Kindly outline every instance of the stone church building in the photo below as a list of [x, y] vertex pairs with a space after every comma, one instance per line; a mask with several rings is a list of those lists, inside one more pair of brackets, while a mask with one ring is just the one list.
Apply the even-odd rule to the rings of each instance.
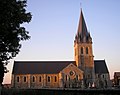
[[92, 46], [92, 38], [90, 34], [87, 29], [86, 23], [84, 18], [82, 10], [81, 11], [80, 18], [77, 31], [74, 42], [74, 57], [75, 61], [14, 61], [14, 64], [12, 74], [12, 87], [17, 88], [88, 88], [92, 87], [101, 88], [105, 88], [109, 87], [110, 78], [109, 73], [105, 60], [94, 60], [94, 58]]

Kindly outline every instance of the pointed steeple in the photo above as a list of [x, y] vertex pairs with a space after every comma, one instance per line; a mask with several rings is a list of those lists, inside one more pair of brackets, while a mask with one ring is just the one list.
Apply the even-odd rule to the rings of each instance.
[[86, 25], [83, 14], [82, 10], [81, 8], [81, 13], [79, 22], [78, 29], [78, 33], [81, 34], [81, 32], [84, 36], [87, 32], [87, 28]]
[[87, 29], [87, 28], [83, 14], [82, 10], [81, 8], [81, 12], [78, 26], [77, 35], [76, 36], [77, 40], [79, 40], [81, 42], [89, 42], [90, 38], [89, 40], [90, 37], [91, 39], [90, 34]]
[[[83, 72], [83, 76], [84, 76], [83, 78], [84, 84], [90, 84], [90, 86], [92, 82], [93, 83], [95, 79], [94, 66], [94, 59], [92, 47], [92, 39], [90, 35], [90, 32], [88, 32], [85, 20], [83, 14], [82, 9], [81, 9], [79, 22], [78, 27], [77, 33], [75, 37], [74, 44], [74, 57], [76, 62], [76, 66], [82, 70]], [[87, 88], [87, 85], [86, 86]]]

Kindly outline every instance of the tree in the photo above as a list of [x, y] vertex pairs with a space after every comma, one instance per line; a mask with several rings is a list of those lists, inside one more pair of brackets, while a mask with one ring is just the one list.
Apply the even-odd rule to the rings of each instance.
[[0, 0], [0, 84], [2, 84], [4, 76], [4, 73], [8, 72], [7, 71], [6, 65], [8, 64], [8, 60], [12, 59], [14, 57], [20, 52], [21, 45], [21, 41], [28, 40], [30, 38], [29, 33], [30, 32], [26, 31], [25, 27], [23, 27], [20, 25], [26, 22], [28, 23], [30, 22], [32, 17], [30, 12], [26, 12], [26, 9], [25, 9], [27, 5], [25, 4], [27, 4], [26, 0]]

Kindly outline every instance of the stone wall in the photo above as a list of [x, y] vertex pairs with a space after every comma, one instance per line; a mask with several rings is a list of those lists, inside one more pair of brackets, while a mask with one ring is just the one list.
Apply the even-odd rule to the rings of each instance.
[[82, 71], [74, 65], [72, 64], [69, 65], [60, 72], [62, 77], [63, 83], [63, 87], [66, 88], [66, 87], [69, 88], [78, 87], [82, 87], [83, 75], [83, 71]]
[[[55, 88], [59, 87], [59, 74], [26, 74], [22, 75], [12, 75], [12, 87], [19, 88], [47, 88], [45, 87], [50, 88]], [[49, 80], [48, 82], [48, 78], [49, 76]]]
[[17, 88], [38, 88], [36, 89], [41, 88], [57, 88], [72, 87], [70, 88], [75, 87], [81, 87], [83, 78], [83, 71], [82, 71], [73, 64], [72, 63], [70, 64], [59, 73], [57, 74], [26, 74], [12, 75], [12, 87]]
[[110, 88], [111, 86], [109, 73], [104, 73], [106, 74], [97, 74], [95, 75], [96, 79], [96, 81], [95, 79], [96, 88]]

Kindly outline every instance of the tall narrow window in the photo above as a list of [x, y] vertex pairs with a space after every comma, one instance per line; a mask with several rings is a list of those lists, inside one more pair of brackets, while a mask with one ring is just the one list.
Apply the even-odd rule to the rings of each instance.
[[48, 82], [50, 82], [50, 76], [48, 76]]
[[86, 47], [86, 54], [88, 54], [88, 47]]
[[55, 75], [54, 79], [56, 83], [57, 81], [57, 77]]
[[27, 80], [26, 76], [24, 76], [24, 82], [28, 81]]
[[83, 54], [83, 47], [81, 47], [81, 54]]
[[17, 78], [17, 82], [20, 82], [19, 75]]
[[76, 75], [76, 80], [79, 80], [78, 75]]
[[66, 82], [67, 80], [67, 74], [66, 76]]
[[32, 80], [32, 82], [35, 82], [35, 77], [33, 75]]
[[40, 75], [39, 80], [40, 83], [42, 79]]
[[103, 74], [103, 79], [105, 77]]
[[81, 79], [81, 75], [79, 75], [79, 79]]

